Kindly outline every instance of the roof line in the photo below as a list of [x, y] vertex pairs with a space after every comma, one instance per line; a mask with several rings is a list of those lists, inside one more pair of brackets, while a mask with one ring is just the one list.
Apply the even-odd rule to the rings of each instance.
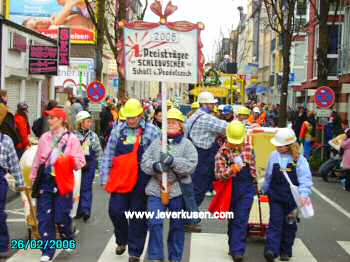
[[30, 29], [23, 26], [19, 24], [13, 22], [0, 16], [0, 23], [7, 25], [11, 27], [13, 27], [21, 31], [29, 34], [39, 38], [43, 40], [49, 41], [50, 42], [56, 45], [57, 45], [57, 40], [54, 39], [46, 36]]

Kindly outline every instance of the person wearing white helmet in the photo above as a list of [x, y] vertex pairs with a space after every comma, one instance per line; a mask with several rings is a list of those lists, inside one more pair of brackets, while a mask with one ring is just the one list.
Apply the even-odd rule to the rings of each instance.
[[194, 189], [195, 199], [198, 206], [200, 206], [205, 196], [205, 195], [214, 179], [215, 156], [219, 148], [215, 141], [218, 135], [225, 135], [225, 131], [228, 123], [225, 121], [219, 119], [211, 114], [217, 101], [210, 92], [201, 92], [198, 97], [198, 101], [200, 105], [200, 109], [190, 117], [186, 123], [186, 135], [192, 142], [196, 148], [198, 153], [198, 164], [196, 169], [192, 176]]
[[268, 195], [270, 200], [270, 219], [267, 234], [266, 245], [264, 254], [266, 261], [271, 262], [275, 260], [279, 256], [281, 261], [289, 261], [292, 256], [292, 248], [297, 230], [297, 206], [291, 192], [290, 186], [285, 176], [287, 174], [292, 183], [298, 187], [301, 198], [301, 204], [304, 205], [309, 201], [309, 197], [311, 193], [311, 188], [313, 184], [311, 171], [308, 163], [304, 156], [300, 155], [296, 136], [293, 130], [289, 128], [280, 128], [270, 142], [276, 147], [276, 151], [271, 154], [265, 176], [265, 180], [262, 191]]
[[80, 192], [80, 198], [76, 218], [83, 218], [85, 222], [89, 219], [91, 215], [92, 199], [93, 198], [92, 187], [95, 176], [96, 170], [98, 167], [101, 171], [101, 162], [103, 151], [97, 134], [91, 130], [93, 122], [90, 113], [86, 111], [80, 111], [76, 117], [77, 131], [76, 129], [75, 134], [78, 138], [82, 146], [85, 156], [86, 162], [86, 166], [82, 170], [82, 176]]

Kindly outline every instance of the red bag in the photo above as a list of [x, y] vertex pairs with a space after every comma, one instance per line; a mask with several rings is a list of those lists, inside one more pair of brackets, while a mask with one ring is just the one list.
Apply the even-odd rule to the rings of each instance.
[[213, 198], [210, 204], [208, 209], [210, 213], [219, 212], [229, 212], [231, 208], [232, 190], [232, 180], [231, 178], [226, 181], [220, 181], [222, 180], [214, 181], [213, 184], [214, 188], [216, 192], [216, 194]]
[[67, 156], [63, 155], [58, 157], [54, 165], [55, 175], [55, 179], [59, 192], [60, 195], [63, 196], [67, 194], [72, 193], [74, 190], [74, 169], [75, 161], [73, 157], [71, 156]]
[[112, 168], [111, 168], [108, 182], [106, 185], [105, 190], [110, 193], [128, 193], [133, 190], [137, 183], [139, 170], [138, 169], [139, 164], [138, 159], [138, 150], [140, 146], [141, 133], [137, 138], [133, 151], [129, 153], [121, 155], [117, 157], [113, 158]]

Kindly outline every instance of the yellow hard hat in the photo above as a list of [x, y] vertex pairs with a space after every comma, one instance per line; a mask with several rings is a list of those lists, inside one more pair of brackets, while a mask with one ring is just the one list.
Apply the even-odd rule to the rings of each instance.
[[124, 107], [123, 114], [125, 118], [131, 118], [136, 117], [142, 114], [143, 113], [143, 109], [141, 104], [139, 100], [135, 99], [130, 99], [125, 103]]
[[241, 122], [236, 120], [229, 123], [226, 129], [226, 133], [227, 139], [230, 144], [235, 144], [239, 145], [243, 143], [246, 135], [246, 129], [245, 125]]
[[173, 102], [171, 100], [167, 100], [167, 107], [173, 107]]
[[168, 111], [168, 113], [167, 118], [170, 119], [174, 119], [178, 120], [182, 122], [185, 122], [185, 117], [180, 110], [176, 109], [177, 108], [173, 108]]
[[125, 114], [124, 111], [125, 110], [124, 107], [121, 107], [119, 111], [119, 120], [124, 121], [126, 120], [126, 118], [124, 114]]
[[250, 115], [250, 111], [247, 107], [243, 106], [241, 106], [240, 108], [239, 106], [238, 113], [240, 115], [248, 115], [248, 116]]
[[194, 102], [193, 104], [192, 102], [191, 109], [199, 109], [200, 107], [200, 106], [199, 102]]

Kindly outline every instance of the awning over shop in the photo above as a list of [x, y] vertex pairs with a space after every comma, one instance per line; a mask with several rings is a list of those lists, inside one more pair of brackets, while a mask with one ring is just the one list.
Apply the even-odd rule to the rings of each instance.
[[198, 96], [201, 92], [206, 91], [210, 92], [211, 93], [216, 97], [218, 97], [223, 98], [228, 96], [229, 94], [229, 90], [225, 88], [221, 87], [197, 87], [193, 89], [190, 92], [191, 95]]

